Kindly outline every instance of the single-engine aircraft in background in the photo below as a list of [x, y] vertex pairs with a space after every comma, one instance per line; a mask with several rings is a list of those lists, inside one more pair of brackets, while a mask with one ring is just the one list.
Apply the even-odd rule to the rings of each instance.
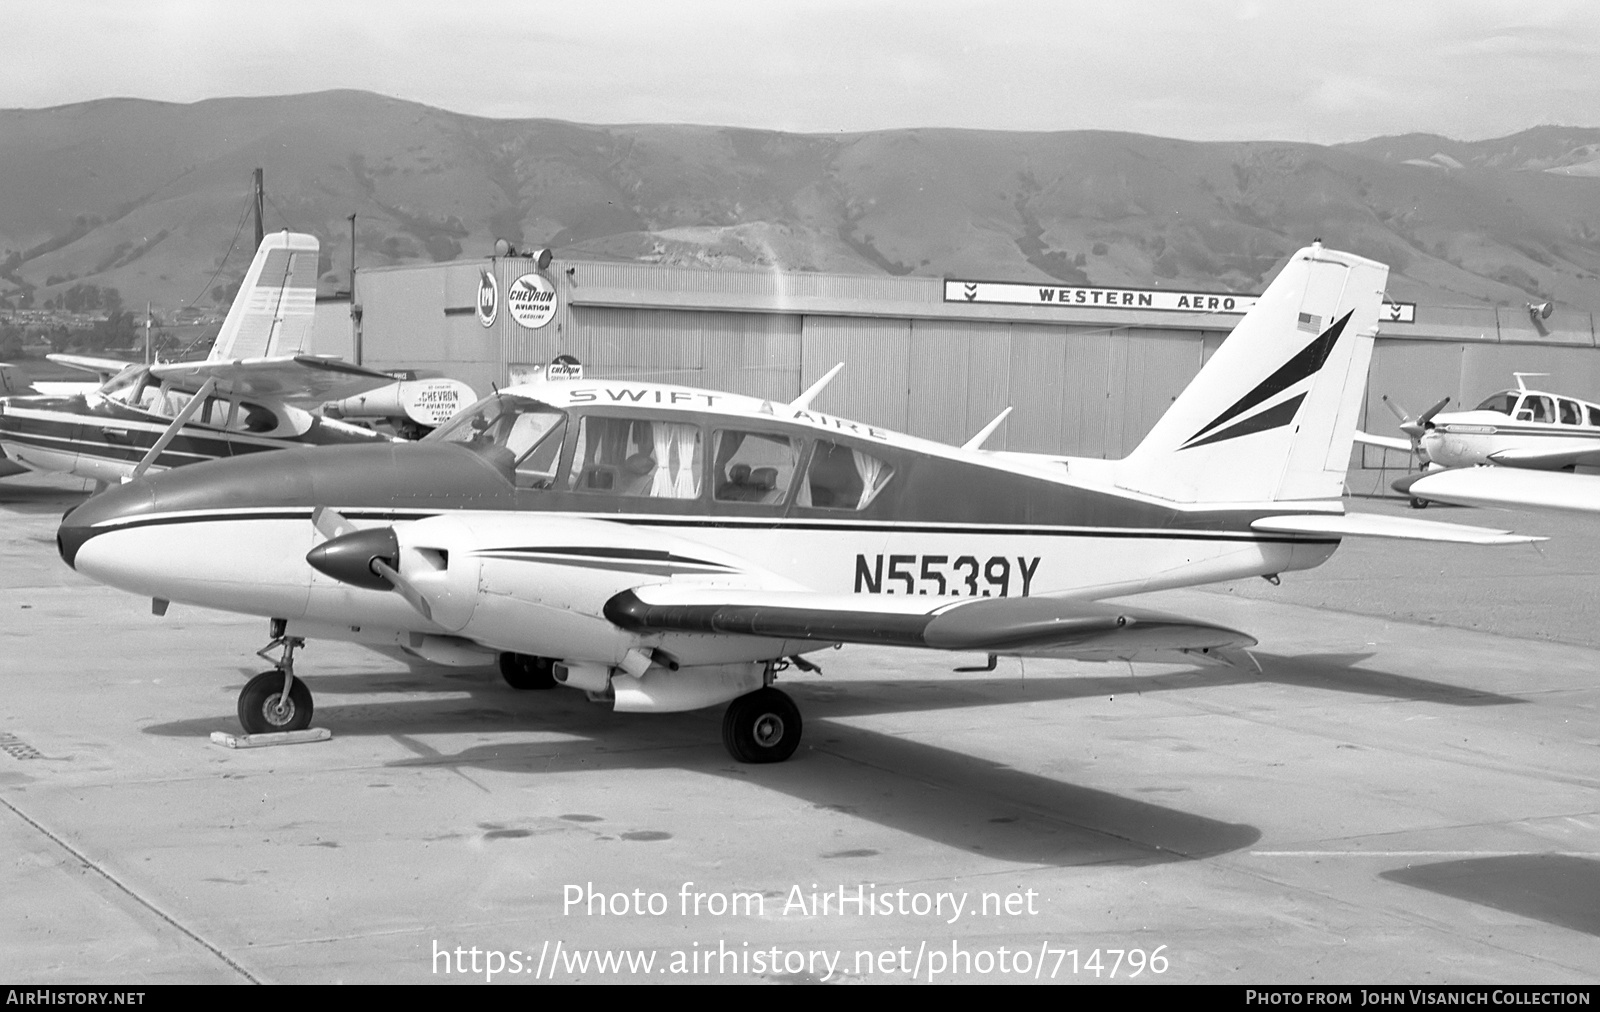
[[[88, 391], [0, 398], [0, 450], [12, 463], [36, 471], [70, 473], [108, 486], [145, 471], [307, 445], [388, 442], [389, 436], [296, 405], [336, 399], [351, 405], [364, 393], [396, 384], [396, 378], [329, 357], [304, 354], [312, 331], [319, 244], [315, 236], [283, 232], [265, 236], [206, 360], [145, 365], [79, 355], [50, 355], [57, 363], [100, 374], [104, 381]], [[464, 406], [475, 398], [469, 387], [451, 379], [404, 382], [394, 400], [418, 404]], [[403, 422], [442, 421], [435, 413], [403, 417]]]
[[[1546, 374], [1516, 372], [1516, 389], [1498, 390], [1469, 411], [1443, 412], [1447, 397], [1414, 418], [1384, 398], [1401, 420], [1400, 427], [1410, 441], [1358, 432], [1357, 441], [1411, 453], [1424, 469], [1396, 480], [1390, 485], [1420, 508], [1432, 499], [1474, 505], [1525, 505], [1584, 510], [1600, 509], [1600, 482], [1567, 481], [1550, 474], [1536, 475], [1525, 472], [1574, 472], [1580, 475], [1600, 472], [1600, 405], [1527, 387], [1526, 378]], [[1489, 467], [1512, 468], [1524, 473], [1440, 477], [1444, 470]]]
[[1048, 658], [1249, 661], [1247, 633], [1100, 599], [1316, 567], [1349, 535], [1499, 544], [1530, 540], [1498, 530], [1344, 512], [1341, 495], [1387, 272], [1384, 265], [1316, 245], [1300, 250], [1136, 449], [1121, 461], [982, 451], [994, 422], [957, 447], [823, 414], [809, 405], [836, 369], [788, 403], [676, 386], [573, 376], [570, 362], [529, 384], [496, 392], [420, 442], [288, 452], [152, 474], [89, 499], [62, 519], [59, 554], [83, 575], [150, 599], [159, 614], [173, 601], [267, 617], [280, 661], [244, 686], [237, 708], [246, 732], [302, 729], [311, 721], [312, 695], [293, 669], [293, 650], [312, 637], [402, 648], [443, 663], [499, 663], [513, 686], [566, 685], [625, 712], [678, 711], [727, 704], [722, 737], [732, 756], [749, 763], [787, 759], [801, 738], [800, 711], [772, 682], [789, 667], [813, 668], [803, 655], [842, 642]]

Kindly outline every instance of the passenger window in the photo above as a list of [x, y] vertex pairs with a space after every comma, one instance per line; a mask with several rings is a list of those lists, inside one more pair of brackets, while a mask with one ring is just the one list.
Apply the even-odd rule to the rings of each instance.
[[805, 481], [801, 484], [796, 502], [804, 507], [858, 510], [864, 509], [873, 501], [892, 475], [892, 468], [878, 458], [840, 444], [817, 441]]
[[1600, 407], [1591, 405], [1587, 407], [1587, 413], [1588, 425], [1593, 426], [1600, 427]]
[[1553, 405], [1549, 397], [1529, 395], [1523, 401], [1523, 411], [1518, 418], [1535, 422], [1548, 423], [1554, 421], [1554, 414]]
[[570, 490], [633, 497], [692, 499], [700, 495], [700, 454], [701, 435], [698, 425], [594, 416], [581, 418], [568, 484]]
[[1560, 410], [1560, 419], [1562, 424], [1575, 425], [1582, 425], [1582, 414], [1579, 406], [1576, 402], [1562, 398], [1558, 401]]
[[800, 444], [786, 437], [759, 433], [720, 429], [714, 436], [713, 490], [716, 501], [768, 504], [779, 504], [785, 501], [799, 460]]

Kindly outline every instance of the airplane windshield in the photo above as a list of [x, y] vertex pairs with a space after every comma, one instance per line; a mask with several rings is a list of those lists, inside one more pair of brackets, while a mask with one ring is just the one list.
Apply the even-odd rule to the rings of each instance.
[[1476, 410], [1484, 410], [1497, 412], [1508, 416], [1513, 414], [1519, 395], [1519, 391], [1507, 390], [1494, 393], [1477, 406]]
[[466, 446], [510, 472], [519, 487], [548, 488], [558, 466], [566, 419], [565, 412], [527, 397], [496, 393], [480, 400], [425, 437], [425, 441], [452, 442]]

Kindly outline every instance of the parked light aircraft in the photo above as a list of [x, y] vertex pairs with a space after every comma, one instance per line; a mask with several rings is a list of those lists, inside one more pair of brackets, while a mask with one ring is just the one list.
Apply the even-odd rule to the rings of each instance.
[[[1594, 494], [1584, 482], [1568, 482], [1527, 475], [1439, 479], [1441, 470], [1495, 465], [1529, 471], [1600, 471], [1600, 405], [1527, 387], [1525, 377], [1545, 374], [1514, 372], [1517, 388], [1495, 392], [1470, 411], [1442, 412], [1448, 397], [1413, 419], [1396, 409], [1409, 442], [1362, 433], [1357, 437], [1361, 442], [1414, 453], [1425, 470], [1397, 479], [1391, 486], [1420, 507], [1431, 499], [1466, 503], [1474, 491], [1488, 503], [1554, 506], [1565, 509], [1582, 509]], [[1439, 495], [1423, 495], [1429, 488]]]
[[1235, 659], [1255, 641], [1243, 632], [1100, 599], [1308, 568], [1326, 560], [1344, 536], [1367, 535], [1495, 544], [1529, 540], [1502, 531], [1344, 512], [1340, 498], [1388, 268], [1316, 245], [1299, 251], [1138, 447], [1122, 461], [981, 451], [994, 423], [958, 448], [831, 416], [809, 406], [835, 369], [790, 403], [632, 380], [557, 379], [569, 366], [486, 398], [419, 443], [287, 452], [154, 474], [92, 497], [63, 518], [57, 544], [65, 562], [100, 582], [152, 598], [158, 614], [174, 601], [268, 617], [279, 666], [252, 679], [239, 696], [239, 719], [250, 733], [307, 727], [312, 695], [293, 671], [293, 652], [308, 638], [335, 638], [404, 649], [447, 664], [498, 661], [514, 687], [564, 684], [623, 711], [681, 711], [726, 703], [723, 742], [741, 762], [782, 761], [797, 747], [801, 714], [773, 680], [816, 649], [849, 642], [990, 654], [1093, 659]]
[[[332, 358], [305, 354], [314, 318], [318, 242], [314, 236], [284, 232], [265, 236], [206, 361], [143, 365], [78, 355], [51, 355], [56, 362], [108, 376], [103, 383], [86, 392], [0, 399], [0, 450], [14, 463], [35, 471], [64, 472], [112, 485], [149, 469], [159, 469], [289, 447], [329, 444], [387, 442], [388, 436], [290, 404], [347, 396], [394, 384], [395, 378]], [[462, 405], [472, 400], [470, 388], [453, 380], [417, 381]]]

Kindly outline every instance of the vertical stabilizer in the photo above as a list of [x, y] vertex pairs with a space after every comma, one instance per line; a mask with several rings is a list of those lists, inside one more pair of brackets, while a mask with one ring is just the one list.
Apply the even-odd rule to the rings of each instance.
[[314, 316], [319, 253], [319, 243], [315, 236], [284, 231], [265, 236], [233, 302], [208, 358], [213, 361], [301, 354], [310, 346]]
[[1177, 502], [1202, 503], [1321, 499], [1340, 496], [1349, 460], [1388, 271], [1386, 265], [1317, 245], [1299, 250], [1138, 447], [1116, 466], [1118, 486]]

